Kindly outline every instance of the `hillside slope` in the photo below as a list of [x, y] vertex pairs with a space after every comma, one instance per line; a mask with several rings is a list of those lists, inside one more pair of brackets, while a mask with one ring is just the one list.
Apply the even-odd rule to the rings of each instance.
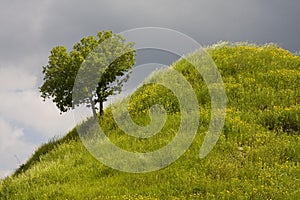
[[[29, 160], [17, 170], [15, 174], [0, 182], [0, 199], [177, 199], [192, 199], [196, 198], [213, 199], [297, 199], [300, 195], [300, 58], [283, 49], [273, 45], [260, 46], [245, 44], [234, 45], [226, 44], [207, 48], [208, 52], [212, 57], [219, 69], [223, 79], [227, 95], [227, 110], [225, 126], [217, 144], [207, 157], [199, 159], [198, 155], [210, 118], [210, 100], [207, 89], [200, 75], [184, 59], [174, 63], [173, 67], [183, 74], [195, 89], [200, 106], [200, 126], [194, 142], [186, 153], [171, 165], [158, 171], [141, 174], [133, 174], [118, 171], [105, 166], [98, 161], [86, 150], [74, 129], [63, 138], [41, 146]], [[150, 105], [157, 103], [164, 105], [168, 113], [168, 119], [162, 131], [150, 139], [137, 139], [124, 134], [116, 125], [112, 119], [110, 109], [107, 109], [105, 114], [100, 120], [110, 139], [116, 144], [125, 149], [132, 151], [147, 151], [160, 148], [169, 142], [174, 136], [174, 130], [178, 128], [179, 114], [178, 103], [169, 91], [159, 86], [152, 85], [141, 88], [131, 99], [131, 113], [135, 121], [140, 124], [148, 124], [149, 116], [145, 114]], [[143, 100], [143, 104], [137, 104]]]

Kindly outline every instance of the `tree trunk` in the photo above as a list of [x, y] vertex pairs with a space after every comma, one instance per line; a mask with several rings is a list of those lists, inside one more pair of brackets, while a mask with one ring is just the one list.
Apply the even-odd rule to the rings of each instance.
[[99, 108], [100, 116], [104, 115], [103, 114], [103, 101], [100, 101], [99, 104]]
[[95, 119], [97, 119], [97, 117], [95, 105], [93, 100], [92, 97], [89, 98], [91, 105], [94, 118]]

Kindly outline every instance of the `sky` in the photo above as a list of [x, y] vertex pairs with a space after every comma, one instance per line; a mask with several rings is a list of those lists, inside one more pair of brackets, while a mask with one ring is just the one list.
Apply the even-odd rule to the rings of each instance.
[[150, 26], [167, 28], [182, 32], [203, 45], [210, 45], [220, 41], [247, 41], [261, 44], [271, 42], [276, 43], [292, 52], [300, 51], [300, 0], [294, 0], [189, 0], [185, 1], [179, 0], [89, 0], [84, 1], [76, 0], [29, 0], [25, 1], [19, 0], [1, 0], [0, 15], [0, 146], [0, 178], [10, 174], [21, 164], [24, 163], [33, 152], [43, 143], [54, 137], [62, 136], [75, 125], [72, 111], [61, 115], [53, 103], [49, 100], [44, 102], [40, 96], [38, 88], [43, 84], [42, 66], [47, 65], [50, 50], [57, 45], [65, 46], [69, 49], [83, 37], [96, 34], [99, 30], [111, 30], [116, 33], [130, 29]]

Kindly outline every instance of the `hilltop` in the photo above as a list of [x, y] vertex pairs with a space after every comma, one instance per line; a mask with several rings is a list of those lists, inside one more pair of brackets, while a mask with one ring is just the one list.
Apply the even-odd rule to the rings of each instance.
[[[0, 182], [0, 199], [180, 199], [192, 199], [196, 198], [213, 199], [297, 199], [300, 195], [300, 57], [272, 44], [260, 45], [223, 43], [206, 48], [219, 70], [223, 80], [227, 96], [226, 120], [222, 134], [213, 150], [203, 159], [199, 159], [199, 150], [208, 127], [210, 116], [210, 99], [207, 88], [200, 74], [183, 59], [174, 63], [171, 67], [183, 74], [192, 86], [199, 102], [201, 115], [197, 134], [190, 148], [176, 161], [169, 166], [158, 171], [139, 174], [126, 173], [108, 167], [99, 162], [86, 150], [79, 137], [75, 128], [60, 139], [54, 140], [41, 146], [24, 165], [20, 166], [13, 175]], [[131, 97], [130, 110], [134, 121], [139, 124], [148, 124], [150, 119], [147, 113], [150, 106], [157, 103], [163, 104], [169, 116], [162, 130], [152, 138], [146, 139], [138, 139], [124, 134], [115, 123], [112, 117], [110, 108], [106, 109], [105, 114], [100, 118], [100, 122], [112, 142], [127, 150], [143, 152], [155, 150], [167, 144], [174, 136], [174, 131], [179, 127], [180, 111], [178, 102], [169, 90], [157, 85], [149, 85], [141, 88]], [[197, 53], [191, 54], [197, 59]]]

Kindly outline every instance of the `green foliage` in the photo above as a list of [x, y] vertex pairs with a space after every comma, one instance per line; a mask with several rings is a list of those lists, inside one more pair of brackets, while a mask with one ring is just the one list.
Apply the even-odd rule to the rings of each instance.
[[[155, 172], [140, 174], [131, 174], [118, 171], [105, 166], [92, 157], [82, 144], [80, 140], [76, 139], [76, 131], [71, 131], [65, 138], [50, 142], [48, 147], [41, 147], [26, 164], [26, 170], [20, 171], [0, 182], [0, 199], [298, 199], [300, 195], [300, 134], [299, 130], [300, 106], [299, 90], [300, 86], [300, 58], [274, 45], [261, 46], [244, 44], [234, 45], [226, 44], [206, 48], [221, 71], [228, 99], [225, 128], [217, 144], [207, 157], [200, 160], [198, 156], [199, 150], [207, 130], [210, 117], [210, 98], [206, 87], [202, 79], [192, 66], [184, 60], [177, 61], [172, 67], [180, 72], [188, 79], [195, 91], [200, 105], [200, 124], [197, 135], [192, 145], [182, 157], [168, 167]], [[168, 89], [161, 86], [150, 84], [141, 88], [131, 98], [129, 109], [133, 119], [140, 124], [145, 124], [149, 123], [148, 111], [152, 104], [160, 103], [166, 108], [168, 115], [166, 123], [162, 130], [154, 136], [148, 139], [140, 139], [129, 136], [119, 129], [113, 118], [110, 107], [99, 119], [101, 126], [112, 142], [124, 149], [139, 152], [152, 151], [166, 145], [175, 135], [180, 123], [180, 109], [175, 96]], [[87, 121], [79, 126], [86, 128]]]
[[[72, 50], [68, 53], [66, 47], [60, 46], [52, 48], [49, 58], [48, 65], [43, 67], [44, 83], [40, 88], [41, 95], [44, 99], [49, 98], [54, 102], [61, 112], [65, 112], [74, 107], [83, 103], [85, 103], [89, 106], [93, 106], [99, 102], [100, 113], [102, 114], [103, 104], [107, 99], [107, 97], [120, 91], [124, 82], [128, 80], [128, 72], [135, 63], [135, 51], [132, 43], [126, 44], [125, 40], [122, 36], [114, 34], [110, 31], [102, 31], [97, 34], [97, 37], [90, 36], [83, 38], [79, 42], [74, 45]], [[76, 80], [79, 70], [84, 71], [87, 73], [83, 80]], [[82, 81], [85, 83], [84, 87], [73, 88], [76, 81]], [[93, 83], [91, 74], [96, 76], [97, 80], [96, 84], [92, 85], [89, 82]], [[73, 96], [75, 91], [75, 97]]]

